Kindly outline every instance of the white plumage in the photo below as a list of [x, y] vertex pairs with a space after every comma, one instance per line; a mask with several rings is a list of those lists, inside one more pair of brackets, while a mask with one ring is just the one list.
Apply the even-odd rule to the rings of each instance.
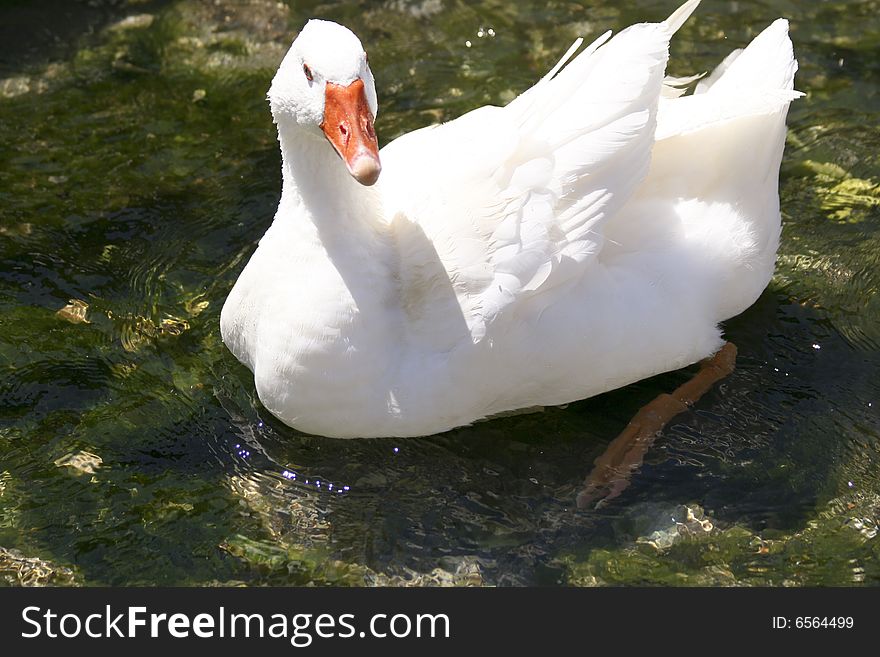
[[759, 296], [772, 275], [780, 229], [778, 176], [796, 68], [785, 20], [777, 20], [740, 53], [699, 84], [695, 95], [673, 98], [663, 90], [669, 40], [699, 2], [691, 0], [661, 24], [637, 24], [610, 38], [607, 33], [505, 107], [482, 107], [451, 122], [406, 134], [381, 150], [382, 174], [373, 188], [357, 183], [317, 127], [321, 89], [299, 83], [304, 62], [321, 75], [305, 43], [322, 43], [320, 55], [339, 83], [369, 78], [367, 94], [375, 114], [375, 93], [361, 45], [345, 27], [311, 20], [286, 56], [269, 93], [283, 155], [283, 192], [275, 220], [229, 295], [221, 316], [221, 335], [232, 352], [254, 372], [257, 391], [266, 408], [286, 423], [307, 432], [338, 437], [427, 435], [506, 411], [585, 398], [661, 372], [683, 367], [713, 353], [722, 343], [717, 323], [743, 311]]

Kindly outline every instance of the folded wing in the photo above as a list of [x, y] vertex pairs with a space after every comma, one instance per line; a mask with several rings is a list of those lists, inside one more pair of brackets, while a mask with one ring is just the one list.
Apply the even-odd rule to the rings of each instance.
[[[483, 107], [449, 123], [413, 132], [391, 143], [382, 151], [385, 207], [393, 236], [399, 243], [399, 275], [404, 308], [411, 323], [425, 322], [436, 337], [437, 322], [447, 322], [454, 334], [466, 329], [474, 343], [490, 338], [519, 313], [539, 313], [542, 305], [553, 301], [551, 291], [581, 277], [604, 247], [604, 225], [627, 200], [648, 172], [670, 38], [699, 3], [691, 0], [663, 23], [634, 25], [615, 36], [603, 35], [560, 70], [565, 59], [541, 81], [504, 108]], [[437, 294], [425, 294], [451, 285], [454, 295], [446, 308], [436, 308]], [[419, 299], [433, 299], [434, 308], [420, 308]], [[459, 336], [448, 335], [449, 345]]]

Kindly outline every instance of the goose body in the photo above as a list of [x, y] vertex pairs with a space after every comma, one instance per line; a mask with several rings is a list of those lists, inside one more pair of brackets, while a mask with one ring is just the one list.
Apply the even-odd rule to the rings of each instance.
[[372, 126], [377, 107], [373, 80], [361, 44], [345, 27], [311, 20], [297, 38], [274, 79], [269, 97], [283, 155], [283, 191], [275, 219], [230, 293], [221, 315], [222, 338], [233, 354], [253, 371], [258, 395], [267, 409], [287, 424], [306, 432], [335, 437], [410, 436], [433, 434], [513, 409], [562, 404], [594, 395], [709, 357], [722, 343], [718, 323], [745, 310], [762, 292], [772, 275], [780, 231], [778, 176], [796, 67], [786, 21], [778, 19], [743, 50], [733, 54], [689, 96], [676, 97], [664, 80], [670, 38], [699, 3], [690, 0], [663, 23], [634, 25], [611, 38], [607, 33], [505, 107], [483, 107], [448, 123], [405, 134], [377, 152]]

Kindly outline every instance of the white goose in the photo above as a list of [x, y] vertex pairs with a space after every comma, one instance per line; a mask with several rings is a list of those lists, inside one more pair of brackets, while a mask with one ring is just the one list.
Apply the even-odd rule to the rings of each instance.
[[743, 311], [757, 299], [772, 275], [780, 230], [778, 176], [796, 68], [786, 20], [777, 20], [742, 51], [733, 54], [690, 95], [676, 98], [664, 81], [670, 38], [700, 2], [690, 0], [663, 23], [635, 25], [612, 37], [606, 32], [566, 65], [580, 41], [546, 77], [505, 107], [482, 107], [453, 121], [406, 134], [379, 151], [373, 127], [378, 107], [373, 78], [361, 43], [347, 28], [326, 21], [308, 21], [282, 62], [268, 93], [282, 152], [283, 191], [275, 219], [229, 295], [221, 315], [221, 336], [231, 352], [254, 372], [257, 393], [265, 407], [284, 422], [305, 432], [336, 437], [411, 436], [437, 433], [509, 410], [570, 403], [713, 355], [722, 343], [718, 323]]

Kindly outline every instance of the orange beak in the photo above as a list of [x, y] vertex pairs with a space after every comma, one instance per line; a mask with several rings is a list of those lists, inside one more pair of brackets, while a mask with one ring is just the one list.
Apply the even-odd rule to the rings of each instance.
[[374, 119], [365, 95], [364, 84], [360, 78], [346, 86], [327, 82], [325, 90], [324, 120], [320, 126], [328, 140], [336, 150], [346, 165], [350, 173], [357, 181], [366, 186], [373, 185], [378, 179], [381, 169], [377, 140], [373, 124]]

